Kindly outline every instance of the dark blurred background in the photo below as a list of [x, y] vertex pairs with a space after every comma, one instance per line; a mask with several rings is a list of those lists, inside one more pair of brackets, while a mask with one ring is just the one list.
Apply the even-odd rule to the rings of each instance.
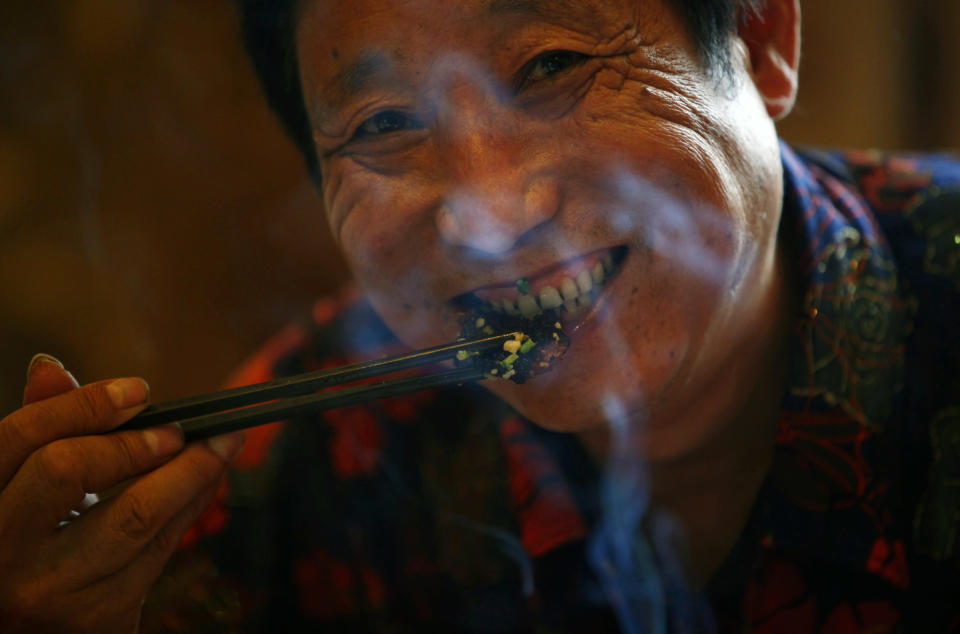
[[[26, 363], [35, 351], [59, 356], [82, 382], [131, 373], [150, 379], [155, 399], [165, 400], [213, 389], [249, 352], [292, 317], [307, 310], [312, 298], [335, 290], [347, 276], [328, 234], [321, 207], [297, 155], [267, 110], [237, 38], [236, 16], [228, 0], [38, 0], [0, 5], [0, 413], [19, 405]], [[780, 131], [791, 142], [832, 146], [957, 150], [960, 145], [960, 3], [956, 0], [809, 0], [804, 3], [804, 52], [799, 103]]]

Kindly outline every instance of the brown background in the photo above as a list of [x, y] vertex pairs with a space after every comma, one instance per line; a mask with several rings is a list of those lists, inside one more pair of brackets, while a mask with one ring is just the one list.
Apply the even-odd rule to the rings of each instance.
[[[36, 0], [31, 3], [1, 3], [0, 16], [0, 413], [17, 407], [27, 360], [38, 350], [58, 355], [82, 382], [130, 373], [148, 377], [158, 400], [211, 390], [247, 353], [320, 294], [336, 288], [346, 275], [333, 249], [318, 200], [295, 153], [267, 111], [237, 39], [236, 16], [227, 0]], [[804, 55], [799, 104], [780, 130], [789, 141], [834, 146], [931, 149], [960, 147], [960, 3], [955, 0], [809, 0], [804, 3]]]

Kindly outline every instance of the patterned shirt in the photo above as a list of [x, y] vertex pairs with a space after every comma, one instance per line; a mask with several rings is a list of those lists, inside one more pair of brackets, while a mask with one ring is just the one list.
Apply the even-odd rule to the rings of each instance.
[[[960, 632], [960, 160], [943, 156], [898, 156], [869, 152], [798, 152], [782, 144], [785, 198], [781, 228], [799, 244], [803, 296], [794, 329], [789, 383], [782, 402], [774, 461], [737, 543], [702, 592], [686, 590], [669, 542], [669, 523], [643, 508], [643, 495], [597, 469], [574, 436], [545, 431], [477, 387], [434, 390], [253, 429], [226, 487], [187, 536], [144, 608], [143, 631], [398, 632], [745, 632], [756, 634], [887, 632]], [[236, 386], [399, 351], [398, 344], [362, 299], [348, 291], [342, 297], [317, 302], [309, 316], [276, 336], [231, 380]]]

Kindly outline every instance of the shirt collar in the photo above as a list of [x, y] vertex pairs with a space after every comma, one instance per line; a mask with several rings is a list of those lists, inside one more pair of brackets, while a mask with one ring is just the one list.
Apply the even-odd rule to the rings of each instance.
[[894, 395], [902, 382], [904, 311], [897, 292], [897, 267], [870, 209], [855, 188], [817, 164], [804, 160], [783, 144], [784, 204], [781, 231], [795, 231], [802, 249], [799, 262], [804, 288], [789, 388], [784, 405], [786, 411], [840, 411], [864, 427], [876, 431], [888, 424], [893, 414]]
[[828, 164], [804, 159], [784, 144], [781, 149], [784, 172], [784, 202], [781, 231], [796, 231], [802, 251], [799, 264], [803, 280], [802, 310], [796, 325], [788, 387], [784, 396], [775, 457], [764, 507], [765, 541], [771, 546], [804, 552], [830, 561], [873, 572], [901, 587], [907, 580], [900, 521], [893, 517], [893, 496], [900, 461], [893, 442], [903, 379], [905, 323], [904, 308], [898, 294], [897, 270], [889, 248], [868, 205], [850, 182]]

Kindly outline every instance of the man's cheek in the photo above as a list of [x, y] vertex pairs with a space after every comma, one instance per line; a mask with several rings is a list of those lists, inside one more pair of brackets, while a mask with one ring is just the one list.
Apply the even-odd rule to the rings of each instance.
[[[384, 225], [372, 225], [358, 222], [345, 225], [344, 249], [347, 261], [357, 283], [364, 292], [377, 296], [377, 302], [392, 309], [402, 303], [417, 308], [436, 305], [436, 297], [430, 286], [434, 276], [429, 269], [428, 260], [417, 255], [421, 253], [416, 238], [393, 226], [392, 230]], [[362, 226], [362, 230], [354, 230], [353, 226]]]
[[324, 159], [322, 166], [323, 198], [334, 234], [342, 243], [344, 239], [339, 235], [344, 229], [343, 225], [354, 220], [358, 216], [365, 216], [371, 211], [393, 209], [397, 206], [394, 201], [398, 188], [394, 178], [385, 177], [365, 168], [354, 156], [338, 156]]
[[361, 210], [353, 210], [344, 223], [340, 234], [342, 248], [349, 265], [356, 279], [364, 286], [368, 286], [387, 277], [395, 277], [406, 269], [406, 264], [402, 258], [403, 254], [398, 247], [399, 232], [386, 222], [374, 222], [369, 214]]

